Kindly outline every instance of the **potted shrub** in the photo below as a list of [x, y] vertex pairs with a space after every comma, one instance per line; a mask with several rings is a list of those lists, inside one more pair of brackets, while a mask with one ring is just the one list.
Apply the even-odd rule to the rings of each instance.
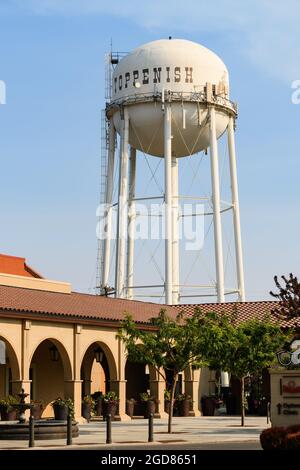
[[274, 427], [263, 430], [260, 435], [260, 442], [263, 450], [300, 450], [300, 424], [296, 424], [286, 427]]
[[140, 394], [140, 399], [144, 406], [144, 418], [149, 418], [150, 413], [152, 413], [154, 415], [156, 408], [156, 401], [155, 397], [151, 396], [149, 393], [145, 392]]
[[97, 417], [102, 415], [102, 407], [103, 393], [100, 391], [96, 391], [98, 392], [94, 392], [91, 396], [93, 398], [94, 402], [94, 406], [93, 410], [96, 417], [97, 415]]
[[137, 401], [133, 398], [129, 398], [131, 399], [126, 400], [126, 414], [132, 418], [134, 415], [134, 409], [136, 402]]
[[115, 392], [111, 391], [103, 395], [102, 410], [104, 419], [108, 414], [110, 414], [112, 419], [114, 419], [117, 412], [118, 405], [119, 403], [119, 399], [117, 396]]
[[35, 420], [41, 419], [43, 411], [44, 411], [45, 407], [44, 402], [41, 400], [31, 400], [30, 402], [32, 406], [31, 410], [31, 414]]
[[91, 414], [95, 403], [93, 399], [90, 395], [87, 395], [83, 397], [82, 402], [81, 411], [82, 417], [83, 417], [88, 420], [89, 422], [91, 418]]
[[215, 411], [216, 407], [216, 397], [213, 395], [203, 395], [201, 399], [201, 404], [203, 416], [214, 416]]
[[59, 397], [51, 403], [54, 411], [54, 416], [55, 420], [67, 420], [68, 413], [70, 412], [72, 417], [74, 418], [74, 404], [71, 398], [64, 399]]
[[17, 410], [13, 406], [19, 403], [19, 399], [15, 396], [11, 395], [9, 395], [0, 400], [0, 408], [1, 420], [6, 421], [13, 421], [17, 419]]
[[177, 404], [178, 402], [179, 416], [183, 417], [187, 417], [189, 416], [191, 400], [191, 396], [185, 393], [183, 394], [178, 394], [176, 398]]

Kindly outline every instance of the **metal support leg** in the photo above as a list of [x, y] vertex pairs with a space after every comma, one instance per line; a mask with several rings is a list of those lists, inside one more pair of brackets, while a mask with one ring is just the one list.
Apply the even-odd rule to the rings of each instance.
[[212, 188], [212, 197], [214, 217], [214, 229], [215, 249], [216, 271], [217, 295], [218, 302], [222, 303], [225, 301], [224, 290], [224, 268], [223, 257], [222, 234], [220, 198], [218, 152], [216, 130], [215, 109], [212, 105], [209, 112], [210, 114], [210, 148], [211, 166]]
[[172, 162], [172, 146], [171, 123], [172, 114], [171, 113], [171, 104], [166, 102], [164, 114], [164, 153], [165, 175], [165, 302], [170, 305], [172, 304], [173, 284], [172, 242], [172, 172], [171, 168]]
[[243, 264], [242, 242], [241, 238], [240, 215], [239, 205], [238, 188], [237, 178], [236, 157], [235, 149], [234, 128], [234, 120], [232, 116], [229, 119], [227, 132], [228, 136], [228, 144], [230, 167], [231, 184], [231, 188], [233, 211], [234, 234], [235, 240], [236, 265], [237, 273], [237, 277], [239, 293], [239, 300], [243, 302], [245, 301], [244, 273]]
[[128, 148], [129, 126], [128, 110], [124, 106], [121, 136], [120, 153], [119, 189], [118, 206], [117, 235], [116, 265], [115, 278], [116, 297], [125, 297], [125, 258], [126, 244], [127, 222], [127, 208], [128, 186]]
[[115, 150], [115, 130], [112, 119], [111, 117], [109, 131], [110, 129], [109, 138], [108, 165], [107, 172], [107, 181], [105, 202], [106, 206], [105, 210], [106, 224], [106, 232], [104, 242], [104, 247], [103, 254], [104, 258], [103, 263], [103, 267], [101, 283], [102, 291], [103, 288], [108, 286], [109, 278], [110, 254], [111, 239], [112, 221], [112, 205], [113, 183], [114, 168]]
[[178, 305], [180, 300], [179, 283], [179, 230], [178, 223], [179, 225], [178, 214], [179, 207], [178, 194], [178, 160], [176, 157], [172, 157], [172, 194], [173, 198], [172, 207], [172, 245], [173, 267], [173, 288], [172, 305]]
[[136, 171], [136, 149], [131, 147], [130, 152], [130, 159], [129, 182], [128, 212], [128, 229], [127, 252], [127, 299], [133, 299], [133, 288], [132, 290], [133, 282], [134, 258], [135, 229], [135, 220], [136, 216], [135, 211], [135, 203], [133, 199], [135, 198]]

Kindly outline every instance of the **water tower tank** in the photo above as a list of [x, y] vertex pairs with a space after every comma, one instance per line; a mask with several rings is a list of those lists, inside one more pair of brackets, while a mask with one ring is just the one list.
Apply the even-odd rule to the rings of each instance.
[[[121, 105], [127, 106], [129, 117], [129, 142], [131, 146], [146, 153], [160, 157], [164, 156], [163, 116], [160, 100], [155, 101], [155, 94], [168, 100], [168, 92], [172, 93], [172, 156], [179, 157], [190, 155], [205, 149], [209, 146], [209, 135], [207, 98], [207, 93], [228, 100], [229, 81], [227, 68], [221, 59], [213, 52], [201, 45], [187, 40], [176, 39], [154, 41], [137, 48], [122, 59], [115, 68], [112, 79], [112, 100], [111, 109], [115, 128], [119, 134], [121, 130]], [[222, 135], [228, 124], [228, 114], [221, 107], [216, 109], [216, 127], [217, 139]], [[198, 99], [203, 94], [203, 100]]]
[[[100, 250], [101, 268], [100, 293], [105, 294], [109, 285], [113, 211], [116, 207], [116, 242], [113, 257], [115, 262], [113, 291], [117, 297], [132, 299], [137, 291], [139, 296], [145, 295], [144, 289], [163, 289], [151, 295], [161, 298], [165, 296], [165, 304], [178, 304], [184, 295], [182, 290], [197, 287], [200, 298], [206, 288], [213, 292], [219, 302], [224, 302], [226, 295], [238, 294], [239, 301], [245, 300], [235, 151], [234, 134], [237, 111], [236, 105], [230, 101], [228, 71], [222, 60], [210, 50], [198, 44], [186, 40], [170, 39], [151, 42], [136, 49], [119, 60], [121, 53], [110, 53], [107, 94], [109, 100], [106, 104], [103, 161], [103, 196], [104, 206], [102, 223], [103, 243]], [[187, 281], [182, 282], [180, 271], [183, 243], [188, 240], [180, 239], [180, 228], [184, 222], [202, 215], [196, 210], [187, 216], [182, 215], [183, 205], [192, 199], [196, 201], [207, 201], [208, 209], [202, 214], [213, 218], [214, 234], [214, 250], [215, 280], [204, 283], [188, 285]], [[134, 251], [136, 236], [136, 220], [140, 213], [136, 213], [136, 201], [148, 201], [148, 219], [153, 217], [162, 221], [164, 238], [164, 278], [151, 252], [150, 261], [154, 260], [159, 276], [159, 280], [142, 282], [140, 277], [135, 276]], [[179, 158], [195, 154], [207, 148], [209, 153], [211, 180], [211, 196], [183, 194], [180, 186], [181, 178]], [[136, 194], [136, 181], [138, 177], [138, 150], [157, 157], [163, 157], [163, 180], [161, 193], [153, 195]], [[225, 288], [225, 277], [222, 230], [222, 214], [232, 210], [235, 242], [237, 287]], [[218, 140], [226, 130], [230, 172], [231, 201], [227, 202], [221, 198], [219, 171]], [[118, 184], [115, 176], [116, 150], [118, 141]], [[160, 200], [161, 216], [157, 217], [155, 205]], [[114, 203], [114, 184], [118, 186], [117, 199]], [[151, 242], [152, 232], [147, 230], [147, 236]], [[116, 140], [116, 131], [121, 137]]]

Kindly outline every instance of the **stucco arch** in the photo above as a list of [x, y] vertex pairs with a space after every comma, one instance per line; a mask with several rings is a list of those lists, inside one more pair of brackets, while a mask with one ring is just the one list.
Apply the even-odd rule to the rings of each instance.
[[61, 357], [62, 362], [64, 371], [64, 381], [68, 381], [72, 380], [72, 365], [70, 357], [64, 345], [58, 339], [51, 337], [46, 336], [42, 339], [39, 340], [37, 344], [33, 347], [29, 358], [29, 365], [31, 364], [33, 356], [40, 345], [45, 341], [49, 341], [54, 344], [57, 348]]
[[85, 356], [88, 351], [92, 345], [99, 346], [103, 351], [106, 357], [108, 365], [109, 371], [110, 380], [113, 381], [119, 380], [118, 379], [117, 364], [114, 356], [113, 353], [110, 348], [106, 343], [101, 340], [96, 339], [93, 341], [92, 339], [82, 352], [80, 359], [80, 367], [82, 366]]
[[9, 365], [11, 369], [12, 376], [12, 380], [15, 381], [21, 380], [21, 370], [17, 355], [12, 345], [4, 335], [3, 337], [0, 333], [0, 340], [2, 340], [5, 344], [7, 351], [7, 356], [9, 357], [9, 361], [10, 361]]
[[[148, 365], [149, 369], [149, 377], [151, 381], [162, 379], [159, 373], [156, 368], [152, 365]], [[128, 353], [126, 351], [125, 354], [124, 368], [126, 368], [127, 362], [131, 362], [128, 357]], [[139, 339], [137, 343], [137, 347], [141, 346], [142, 344], [142, 343]], [[147, 363], [143, 364], [146, 365], [146, 364]], [[163, 373], [163, 370], [162, 371]]]
[[156, 379], [153, 373], [153, 367], [148, 367], [146, 372], [146, 364], [130, 361], [127, 356], [125, 366], [125, 372], [124, 376], [126, 383], [126, 398], [129, 399], [133, 398], [138, 401], [141, 393], [145, 393], [150, 387], [150, 382]]

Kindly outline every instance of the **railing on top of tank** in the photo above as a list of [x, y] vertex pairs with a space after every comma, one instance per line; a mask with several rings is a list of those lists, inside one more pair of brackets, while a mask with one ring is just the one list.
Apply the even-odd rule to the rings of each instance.
[[[220, 95], [212, 95], [210, 100], [208, 102], [205, 92], [174, 92], [165, 91], [164, 96], [164, 101], [188, 102], [209, 103], [231, 110], [235, 114], [237, 114], [237, 104], [233, 102], [225, 97]], [[107, 111], [115, 107], [116, 107], [138, 103], [159, 101], [162, 102], [162, 92], [156, 92], [154, 93], [140, 93], [132, 95], [125, 96], [120, 99], [114, 100], [107, 104]]]

